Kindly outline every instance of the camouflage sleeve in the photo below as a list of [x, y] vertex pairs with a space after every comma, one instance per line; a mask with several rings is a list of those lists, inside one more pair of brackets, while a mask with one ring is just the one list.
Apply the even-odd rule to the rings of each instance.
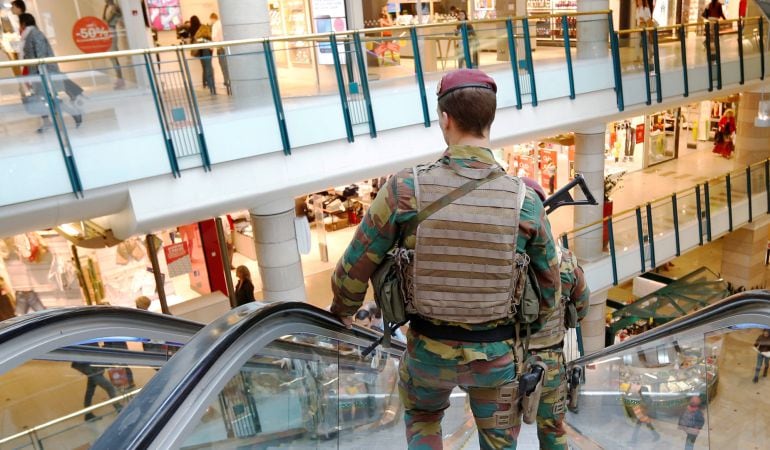
[[589, 306], [590, 291], [586, 283], [584, 273], [581, 267], [577, 266], [576, 267], [573, 273], [574, 280], [572, 284], [572, 288], [570, 292], [570, 300], [575, 304], [578, 315], [578, 321], [582, 320], [588, 314]]
[[407, 180], [400, 174], [389, 179], [374, 200], [357, 229], [351, 242], [337, 264], [331, 280], [334, 297], [330, 311], [338, 316], [351, 316], [359, 309], [365, 297], [369, 280], [387, 253], [396, 243], [399, 233], [399, 225], [414, 215], [399, 211], [401, 206], [412, 204], [408, 200], [404, 201], [404, 197], [414, 197], [407, 187], [412, 185], [411, 179]]
[[558, 300], [561, 294], [559, 263], [553, 238], [548, 220], [545, 214], [545, 209], [540, 200], [532, 189], [527, 188], [527, 192], [520, 216], [519, 235], [517, 246], [518, 250], [527, 253], [530, 258], [530, 264], [533, 269], [542, 293], [539, 322], [542, 327], [558, 305]]

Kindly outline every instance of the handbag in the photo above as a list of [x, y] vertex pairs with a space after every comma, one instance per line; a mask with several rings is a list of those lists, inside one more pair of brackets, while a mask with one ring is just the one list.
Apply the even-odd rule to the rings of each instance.
[[414, 258], [414, 250], [404, 247], [403, 238], [415, 232], [420, 223], [441, 209], [486, 183], [505, 175], [504, 171], [494, 171], [484, 178], [470, 181], [466, 183], [430, 204], [407, 223], [395, 248], [388, 252], [371, 278], [376, 305], [381, 309], [385, 330], [382, 341], [384, 346], [389, 347], [391, 331], [409, 321], [407, 307], [409, 300], [408, 290], [411, 285], [411, 264]]

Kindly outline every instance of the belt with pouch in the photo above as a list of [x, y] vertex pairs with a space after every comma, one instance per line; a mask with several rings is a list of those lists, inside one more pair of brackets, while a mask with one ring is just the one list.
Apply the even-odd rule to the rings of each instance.
[[410, 316], [410, 327], [413, 331], [432, 339], [450, 340], [459, 341], [480, 343], [485, 342], [498, 342], [513, 339], [514, 335], [514, 327], [510, 324], [502, 325], [492, 329], [484, 330], [470, 330], [463, 327], [451, 325], [437, 325], [430, 321], [418, 316]]

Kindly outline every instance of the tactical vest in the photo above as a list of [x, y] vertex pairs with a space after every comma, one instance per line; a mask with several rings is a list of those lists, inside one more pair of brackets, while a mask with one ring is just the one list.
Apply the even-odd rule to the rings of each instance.
[[560, 262], [560, 276], [562, 283], [562, 294], [557, 307], [540, 330], [531, 336], [530, 340], [529, 349], [536, 350], [550, 347], [563, 341], [566, 332], [565, 321], [565, 311], [567, 304], [570, 300], [570, 289], [564, 289], [564, 276], [571, 277], [577, 267], [577, 262], [575, 256], [568, 251], [562, 250], [557, 244], [556, 248], [558, 258]]
[[[418, 225], [409, 283], [411, 288], [408, 310], [424, 317], [449, 322], [475, 324], [513, 317], [519, 300], [513, 292], [518, 288], [517, 280], [526, 274], [527, 256], [516, 253], [519, 217], [527, 187], [517, 178], [504, 176], [484, 184], [433, 214]], [[451, 168], [445, 164], [436, 163], [414, 169], [415, 195], [420, 210], [472, 179], [484, 179], [492, 170], [501, 170], [497, 166], [487, 169]]]

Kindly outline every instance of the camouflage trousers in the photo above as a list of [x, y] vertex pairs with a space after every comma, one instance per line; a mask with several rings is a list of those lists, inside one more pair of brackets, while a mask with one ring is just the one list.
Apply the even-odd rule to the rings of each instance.
[[[443, 449], [441, 422], [445, 409], [449, 407], [450, 395], [455, 387], [459, 386], [468, 392], [471, 409], [476, 419], [491, 418], [496, 411], [508, 411], [513, 406], [509, 403], [502, 403], [484, 398], [479, 398], [479, 394], [474, 394], [474, 388], [494, 388], [515, 381], [515, 363], [512, 351], [492, 360], [475, 360], [461, 364], [456, 360], [444, 359], [438, 355], [418, 346], [409, 345], [402, 358], [399, 370], [399, 389], [400, 397], [405, 407], [406, 436], [409, 450], [426, 450]], [[504, 428], [478, 428], [480, 449], [515, 449], [521, 425], [520, 411], [514, 418], [512, 427]]]
[[563, 423], [566, 409], [567, 383], [566, 370], [562, 351], [544, 350], [534, 350], [530, 352], [531, 356], [545, 363], [548, 368], [537, 412], [537, 434], [541, 449], [552, 450], [567, 450], [567, 439]]

